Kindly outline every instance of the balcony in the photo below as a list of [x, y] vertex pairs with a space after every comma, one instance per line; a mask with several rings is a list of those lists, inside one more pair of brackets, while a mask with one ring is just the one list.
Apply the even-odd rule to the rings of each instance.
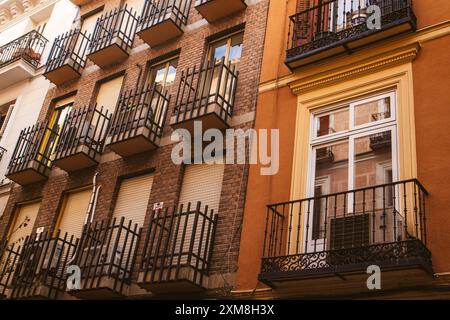
[[51, 169], [51, 161], [50, 157], [52, 149], [52, 142], [58, 137], [57, 133], [50, 129], [46, 123], [39, 123], [28, 128], [22, 130], [10, 161], [7, 172], [6, 177], [11, 180], [23, 186], [38, 182], [47, 179], [49, 173]]
[[[290, 28], [288, 48], [286, 58], [286, 65], [292, 69], [334, 56], [345, 53], [350, 54], [359, 48], [366, 46], [372, 43], [398, 35], [405, 32], [416, 30], [416, 18], [412, 9], [412, 0], [317, 0], [312, 3], [316, 4], [306, 10], [290, 17]], [[377, 5], [381, 10], [381, 29], [369, 28], [368, 19], [372, 14], [368, 13], [367, 8], [372, 5]]]
[[0, 300], [5, 299], [9, 295], [14, 274], [18, 260], [21, 250], [20, 246], [14, 245], [8, 247], [6, 242], [0, 246]]
[[303, 295], [328, 294], [346, 294], [367, 292], [367, 267], [373, 265], [381, 267], [383, 280], [383, 290], [395, 289], [401, 286], [418, 286], [432, 279], [431, 253], [426, 246], [426, 200], [428, 193], [416, 179], [398, 182], [272, 205], [268, 206], [263, 257], [259, 280], [276, 289], [294, 288]]
[[76, 240], [66, 234], [63, 237], [58, 234], [54, 237], [50, 232], [46, 232], [37, 236], [33, 235], [27, 238], [21, 251], [15, 269], [14, 274], [12, 278], [10, 299], [60, 299], [64, 293], [67, 279], [66, 270], [75, 251], [76, 245]]
[[89, 3], [93, 1], [91, 0], [70, 0], [74, 5], [81, 6]]
[[114, 219], [110, 219], [96, 222], [86, 226], [80, 241], [74, 261], [74, 264], [79, 266], [81, 270], [81, 278], [80, 289], [69, 291], [69, 294], [81, 299], [106, 299], [123, 298], [128, 294], [128, 290], [131, 285], [132, 273], [136, 258], [136, 252], [139, 242], [141, 229], [137, 225], [122, 218], [120, 220]]
[[103, 15], [98, 19], [93, 33], [91, 37], [89, 48], [88, 58], [98, 66], [101, 68], [105, 68], [113, 64], [119, 63], [128, 58], [134, 41], [137, 24], [138, 23], [137, 14], [130, 8], [125, 5], [124, 7], [117, 8]]
[[214, 22], [223, 18], [244, 10], [248, 7], [247, 6], [244, 0], [196, 0], [195, 5], [195, 9], [210, 23]]
[[191, 4], [191, 0], [145, 0], [145, 4], [141, 15], [137, 32], [138, 36], [151, 47], [154, 47], [171, 40], [183, 34], [183, 26], [187, 25], [188, 16]]
[[94, 105], [82, 108], [72, 110], [67, 117], [63, 124], [59, 138], [57, 142], [55, 151], [52, 156], [54, 165], [67, 172], [72, 172], [94, 166], [98, 164], [103, 150], [108, 128], [110, 116], [107, 111]]
[[163, 134], [164, 126], [170, 97], [166, 91], [162, 91], [156, 86], [148, 86], [144, 89], [128, 92], [121, 96], [112, 119], [106, 144], [111, 150], [124, 157], [156, 149], [158, 147]]
[[138, 285], [156, 295], [175, 294], [188, 294], [202, 292], [207, 286], [210, 257], [214, 240], [217, 217], [207, 206], [203, 210], [200, 202], [194, 208], [189, 204], [186, 209], [182, 207], [167, 208], [162, 211], [154, 211], [145, 240], [144, 255], [142, 259], [138, 281]]
[[80, 77], [86, 63], [86, 55], [89, 42], [89, 38], [87, 34], [80, 31], [80, 29], [75, 29], [57, 37], [54, 42], [46, 64], [44, 75], [47, 79], [56, 85], [61, 85], [65, 83], [76, 79]]
[[0, 90], [1, 90], [21, 81], [28, 79], [34, 76], [37, 69], [40, 65], [42, 54], [48, 41], [41, 34], [36, 31], [32, 31], [12, 41], [11, 42], [0, 47]]
[[181, 77], [181, 82], [178, 91], [175, 108], [170, 124], [173, 129], [186, 129], [193, 133], [194, 131], [194, 121], [201, 121], [203, 130], [205, 131], [212, 128], [224, 129], [229, 127], [233, 111], [237, 84], [238, 72], [234, 66], [230, 64], [226, 64], [223, 59], [221, 61], [211, 62], [198, 68], [195, 67], [191, 70], [183, 71]]
[[389, 131], [387, 132], [380, 133], [370, 136], [370, 148], [374, 151], [375, 151], [389, 147], [391, 147], [392, 138], [391, 136], [391, 132]]

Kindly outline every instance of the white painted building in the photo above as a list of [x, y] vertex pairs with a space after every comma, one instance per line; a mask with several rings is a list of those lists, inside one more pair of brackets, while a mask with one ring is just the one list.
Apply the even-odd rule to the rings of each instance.
[[57, 36], [69, 30], [77, 16], [79, 8], [68, 0], [0, 0], [0, 148], [0, 216], [2, 216], [9, 194], [11, 183], [5, 176], [10, 159], [16, 145], [21, 130], [36, 123], [46, 95], [48, 90], [52, 84], [42, 76], [45, 62], [50, 51], [54, 40]]

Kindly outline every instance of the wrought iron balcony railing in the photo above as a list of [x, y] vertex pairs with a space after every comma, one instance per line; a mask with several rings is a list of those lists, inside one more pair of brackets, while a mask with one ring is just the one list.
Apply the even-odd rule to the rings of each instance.
[[11, 287], [12, 287], [10, 299], [34, 299], [38, 298], [51, 299], [57, 299], [59, 294], [63, 293], [65, 289], [67, 276], [66, 272], [66, 268], [69, 264], [76, 247], [77, 240], [66, 234], [61, 237], [59, 231], [54, 237], [50, 231], [38, 235], [33, 234], [27, 237], [19, 256], [13, 276]]
[[6, 176], [11, 180], [22, 185], [30, 184], [47, 178], [52, 165], [51, 156], [53, 146], [58, 134], [48, 127], [47, 123], [39, 123], [22, 130], [20, 134], [9, 164]]
[[119, 220], [115, 218], [96, 222], [85, 225], [82, 237], [81, 237], [73, 263], [81, 268], [81, 289], [68, 292], [77, 297], [85, 299], [98, 298], [115, 298], [125, 295], [127, 287], [131, 285], [132, 275], [136, 260], [136, 255], [140, 237], [141, 229], [137, 224], [133, 224], [132, 221], [126, 221], [123, 217]]
[[179, 36], [183, 33], [182, 27], [187, 24], [188, 16], [191, 4], [191, 0], [145, 0], [145, 4], [139, 21], [138, 34], [141, 39], [151, 46], [156, 46]]
[[90, 40], [88, 58], [97, 65], [103, 68], [115, 63], [125, 60], [129, 55], [135, 37], [137, 25], [138, 24], [137, 13], [133, 11], [133, 9], [125, 5], [102, 15], [96, 22], [95, 28]]
[[185, 123], [192, 120], [203, 120], [203, 127], [205, 130], [211, 127], [222, 129], [228, 127], [233, 113], [237, 85], [238, 73], [236, 66], [226, 63], [223, 58], [221, 61], [214, 61], [182, 72], [180, 85], [179, 85], [174, 113], [171, 120], [171, 125], [176, 128], [181, 126], [190, 125]]
[[[345, 52], [350, 52], [355, 49], [374, 41], [378, 41], [380, 37], [370, 40], [370, 36], [381, 32], [385, 32], [385, 38], [416, 28], [416, 20], [412, 8], [412, 0], [304, 0], [307, 9], [290, 17], [289, 39], [286, 60], [287, 65], [292, 68], [316, 61], [311, 57], [322, 51], [319, 59]], [[369, 28], [367, 21], [373, 13], [369, 13], [367, 9], [373, 5], [379, 6], [381, 13], [381, 29]], [[322, 52], [330, 49], [329, 55]]]
[[33, 67], [35, 68], [39, 67], [42, 55], [48, 40], [44, 37], [38, 32], [34, 30], [0, 47], [0, 68], [8, 64], [22, 59], [27, 62]]
[[426, 200], [428, 193], [416, 179], [386, 184], [277, 204], [268, 206], [263, 255], [260, 280], [270, 285], [278, 279], [330, 273], [332, 274], [365, 270], [370, 265], [377, 265], [383, 268], [403, 268], [413, 266], [417, 266], [431, 273], [431, 253], [426, 247], [427, 230], [426, 225]]
[[190, 204], [185, 208], [176, 206], [170, 209], [158, 210], [152, 213], [150, 224], [145, 238], [144, 255], [142, 259], [138, 285], [156, 294], [189, 292], [205, 289], [205, 281], [209, 271], [210, 260], [217, 222], [217, 215], [206, 206], [203, 210], [200, 201], [194, 208]]
[[8, 291], [11, 287], [12, 282], [17, 263], [18, 262], [21, 250], [21, 247], [16, 244], [12, 244], [10, 247], [6, 242], [0, 245], [0, 299], [6, 298], [9, 292]]
[[155, 85], [148, 85], [147, 87], [127, 92], [120, 97], [110, 125], [109, 132], [106, 144], [111, 149], [122, 156], [128, 156], [154, 149], [159, 146], [159, 140], [162, 138], [170, 97], [166, 90], [162, 90]]
[[244, 0], [195, 0], [195, 6], [196, 10], [209, 22], [213, 22], [248, 8]]
[[71, 80], [75, 79], [81, 76], [81, 73], [85, 66], [87, 50], [89, 43], [89, 35], [85, 32], [83, 32], [79, 29], [75, 29], [59, 36], [55, 39], [53, 45], [46, 63], [46, 68], [44, 74], [45, 77], [55, 84], [59, 85]]
[[108, 111], [94, 105], [71, 110], [64, 122], [55, 150], [53, 157], [54, 164], [65, 171], [70, 172], [89, 167], [98, 164], [99, 157], [103, 151], [106, 137], [111, 116]]

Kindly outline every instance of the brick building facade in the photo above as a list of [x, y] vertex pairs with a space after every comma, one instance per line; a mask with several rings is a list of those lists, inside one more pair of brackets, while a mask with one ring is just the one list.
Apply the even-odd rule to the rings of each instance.
[[[69, 173], [56, 167], [52, 168], [45, 180], [22, 186], [16, 185], [13, 189], [6, 209], [0, 222], [0, 234], [5, 242], [14, 222], [14, 215], [22, 204], [37, 201], [41, 203], [32, 231], [40, 234], [51, 233], [58, 228], [60, 216], [66, 204], [64, 199], [73, 191], [91, 188], [94, 175], [98, 172], [97, 185], [101, 186], [96, 208], [94, 221], [100, 221], [112, 217], [121, 184], [124, 179], [150, 173], [153, 181], [139, 244], [136, 253], [136, 267], [144, 257], [145, 236], [151, 224], [151, 214], [155, 204], [162, 202], [165, 209], [178, 205], [185, 167], [173, 164], [171, 154], [174, 144], [170, 138], [172, 129], [169, 123], [173, 115], [183, 70], [204, 64], [207, 59], [209, 44], [238, 32], [243, 32], [243, 38], [233, 112], [230, 122], [232, 128], [252, 129], [255, 115], [258, 82], [262, 57], [268, 1], [250, 1], [241, 9], [226, 18], [209, 23], [198, 13], [196, 1], [186, 1], [190, 6], [186, 25], [182, 25], [183, 35], [153, 47], [148, 46], [140, 37], [136, 36], [128, 57], [123, 61], [104, 67], [98, 67], [88, 59], [80, 78], [53, 86], [47, 93], [43, 105], [34, 105], [29, 108], [40, 108], [39, 122], [51, 122], [57, 101], [75, 94], [72, 111], [95, 104], [101, 84], [117, 76], [124, 76], [121, 91], [135, 90], [150, 72], [151, 66], [172, 57], [178, 57], [175, 80], [168, 90], [171, 97], [159, 147], [154, 150], [123, 158], [106, 147], [100, 156], [98, 165]], [[227, 296], [234, 285], [246, 188], [248, 165], [225, 165], [218, 212], [218, 217], [209, 265], [209, 280], [199, 285], [206, 293], [215, 296]], [[105, 14], [125, 5], [120, 1], [93, 1], [82, 4], [72, 29], [83, 26], [83, 20], [92, 13]], [[133, 287], [139, 272], [137, 266], [133, 273], [133, 283], [123, 296], [152, 296], [147, 292]], [[57, 294], [57, 298], [67, 298], [63, 291]], [[183, 292], [176, 290], [170, 294], [183, 296]], [[164, 1], [152, 1], [162, 6], [166, 5]], [[105, 297], [100, 293], [97, 297]]]

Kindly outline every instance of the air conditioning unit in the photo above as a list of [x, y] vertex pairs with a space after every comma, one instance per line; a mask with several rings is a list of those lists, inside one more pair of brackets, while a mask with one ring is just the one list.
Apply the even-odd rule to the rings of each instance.
[[403, 217], [398, 211], [392, 208], [378, 209], [373, 212], [368, 211], [367, 213], [355, 214], [348, 214], [344, 217], [331, 218], [329, 222], [330, 229], [327, 236], [329, 240], [328, 247], [332, 250], [345, 249], [366, 246], [379, 243], [388, 243], [405, 240], [405, 233]]
[[[80, 267], [88, 272], [87, 276], [100, 276], [107, 273], [109, 269], [111, 264], [113, 265], [111, 271], [112, 274], [120, 276], [123, 276], [123, 270], [119, 270], [118, 266], [120, 266], [123, 249], [121, 246], [117, 246], [115, 252], [112, 244], [107, 250], [104, 246], [98, 245], [100, 246], [93, 246], [83, 249], [81, 257]], [[122, 263], [126, 262], [126, 257], [122, 258]]]

